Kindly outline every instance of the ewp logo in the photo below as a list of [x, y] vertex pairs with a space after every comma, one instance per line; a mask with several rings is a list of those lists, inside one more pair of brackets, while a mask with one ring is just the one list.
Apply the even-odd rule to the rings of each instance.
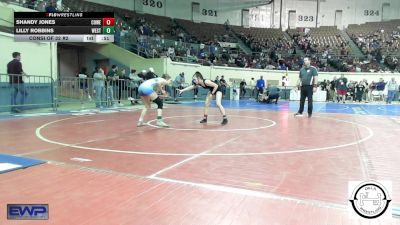
[[48, 204], [8, 204], [7, 207], [7, 219], [10, 220], [48, 220], [49, 215], [49, 211]]

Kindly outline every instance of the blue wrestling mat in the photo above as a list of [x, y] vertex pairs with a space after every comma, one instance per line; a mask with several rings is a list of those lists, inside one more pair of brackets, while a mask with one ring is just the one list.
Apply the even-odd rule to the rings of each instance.
[[0, 154], [0, 174], [20, 169], [22, 169], [41, 164], [45, 163], [46, 161], [39, 160], [22, 157], [15, 156], [3, 154]]
[[[400, 116], [400, 104], [396, 104], [388, 105], [384, 103], [378, 104], [370, 103], [366, 104], [346, 103], [348, 104], [336, 103], [314, 102], [314, 112], [327, 113], [351, 114], [364, 115], [371, 115], [394, 116]], [[235, 101], [223, 100], [222, 104], [225, 108], [238, 109], [244, 109], [267, 110], [276, 111], [297, 112], [299, 105], [299, 101], [281, 101], [277, 104], [273, 104], [259, 103], [253, 100], [245, 100]], [[193, 102], [189, 103], [185, 102], [181, 105], [183, 105], [198, 107], [204, 107], [204, 102]], [[215, 107], [215, 101], [211, 101], [211, 105]], [[307, 101], [305, 104], [305, 108], [307, 108]]]

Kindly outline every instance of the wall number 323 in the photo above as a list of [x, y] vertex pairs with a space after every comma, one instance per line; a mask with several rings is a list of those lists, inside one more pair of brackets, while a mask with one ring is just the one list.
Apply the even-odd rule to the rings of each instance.
[[299, 15], [298, 17], [298, 21], [311, 22], [315, 21], [314, 20], [314, 16], [305, 16]]

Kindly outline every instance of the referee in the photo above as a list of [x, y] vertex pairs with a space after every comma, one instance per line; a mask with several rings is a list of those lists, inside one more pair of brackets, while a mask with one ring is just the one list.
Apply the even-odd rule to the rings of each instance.
[[310, 59], [306, 57], [305, 59], [304, 57], [304, 65], [301, 69], [299, 75], [298, 87], [299, 85], [300, 87], [301, 92], [300, 103], [300, 107], [298, 111], [295, 115], [296, 116], [302, 116], [302, 114], [304, 110], [304, 107], [306, 96], [308, 100], [308, 115], [309, 119], [312, 115], [313, 105], [313, 92], [316, 92], [317, 88], [318, 77], [318, 73], [316, 68], [310, 65]]

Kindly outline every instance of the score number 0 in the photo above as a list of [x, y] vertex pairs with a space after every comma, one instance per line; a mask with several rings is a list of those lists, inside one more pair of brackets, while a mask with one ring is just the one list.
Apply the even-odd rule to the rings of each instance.
[[113, 18], [103, 18], [103, 24], [101, 25], [106, 26], [114, 26], [115, 22], [115, 19]]

